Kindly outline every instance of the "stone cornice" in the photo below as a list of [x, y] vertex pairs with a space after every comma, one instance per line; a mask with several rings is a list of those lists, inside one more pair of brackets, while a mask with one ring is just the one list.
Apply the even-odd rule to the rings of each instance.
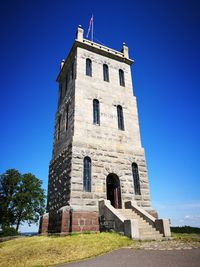
[[76, 39], [69, 53], [66, 58], [64, 63], [57, 77], [56, 81], [59, 81], [60, 77], [61, 76], [63, 71], [66, 67], [68, 65], [69, 59], [71, 56], [75, 51], [77, 47], [80, 47], [89, 51], [105, 56], [109, 58], [114, 59], [118, 61], [123, 62], [129, 65], [131, 65], [135, 61], [125, 57], [123, 53], [107, 47], [97, 43], [90, 41], [86, 39], [83, 39], [83, 41], [79, 41]]

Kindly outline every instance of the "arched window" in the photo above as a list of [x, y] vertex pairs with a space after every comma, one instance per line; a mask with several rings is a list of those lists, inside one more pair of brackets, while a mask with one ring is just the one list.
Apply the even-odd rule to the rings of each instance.
[[61, 124], [61, 113], [58, 118], [58, 122], [57, 135], [57, 139], [59, 142], [60, 138]]
[[58, 96], [59, 94], [58, 99], [58, 106], [61, 104], [62, 100], [62, 84], [60, 81], [59, 87], [59, 91]]
[[124, 72], [122, 69], [119, 69], [119, 80], [120, 86], [125, 86]]
[[108, 65], [104, 64], [103, 64], [103, 75], [104, 81], [105, 81], [109, 82], [109, 72]]
[[136, 163], [132, 163], [132, 171], [133, 179], [134, 187], [135, 195], [141, 195], [140, 186], [139, 176], [138, 167]]
[[83, 178], [83, 191], [87, 192], [91, 192], [91, 159], [89, 157], [85, 157], [84, 160], [83, 165], [84, 163]]
[[67, 71], [66, 77], [66, 81], [65, 94], [68, 90], [68, 86], [69, 80], [69, 73]]
[[94, 124], [98, 124], [99, 126], [100, 122], [100, 116], [99, 105], [99, 101], [96, 99], [94, 99], [93, 102], [93, 122]]
[[68, 127], [69, 113], [69, 106], [67, 103], [65, 113], [65, 129], [67, 132]]
[[88, 76], [92, 76], [92, 62], [88, 57], [86, 60], [86, 75]]
[[124, 130], [124, 126], [123, 111], [122, 106], [118, 105], [117, 107], [117, 111], [118, 123], [118, 129], [123, 130]]
[[75, 79], [74, 78], [74, 62], [72, 62], [70, 71], [71, 73], [70, 72], [71, 76], [71, 80]]

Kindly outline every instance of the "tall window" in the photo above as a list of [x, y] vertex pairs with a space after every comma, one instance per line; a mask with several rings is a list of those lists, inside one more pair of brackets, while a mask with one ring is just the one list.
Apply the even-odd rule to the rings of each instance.
[[86, 75], [88, 76], [92, 76], [92, 62], [88, 57], [86, 60]]
[[120, 86], [125, 86], [124, 72], [123, 70], [119, 69], [119, 80]]
[[135, 195], [141, 195], [140, 187], [139, 174], [138, 169], [138, 165], [136, 163], [132, 163], [132, 169], [133, 181], [134, 185]]
[[58, 107], [61, 103], [62, 99], [62, 84], [60, 81], [59, 87], [59, 91], [58, 102]]
[[87, 192], [91, 192], [91, 159], [89, 157], [85, 157], [84, 160], [83, 165], [84, 163], [83, 178], [83, 191]]
[[61, 116], [60, 114], [58, 118], [58, 122], [57, 135], [57, 140], [60, 140], [60, 136], [61, 126]]
[[109, 70], [107, 65], [105, 64], [103, 64], [103, 75], [104, 81], [110, 82], [109, 81]]
[[68, 127], [69, 113], [69, 106], [67, 103], [65, 113], [65, 129], [67, 132]]
[[100, 122], [100, 118], [99, 105], [99, 101], [96, 99], [94, 99], [93, 102], [93, 122], [94, 124], [98, 124], [99, 126]]
[[123, 130], [124, 130], [124, 123], [123, 114], [123, 110], [121, 106], [119, 105], [117, 106], [117, 110], [118, 124], [118, 129]]
[[69, 75], [67, 71], [66, 78], [66, 82], [65, 93], [66, 93], [68, 89], [69, 77]]
[[74, 61], [71, 65], [71, 80], [75, 79], [74, 78]]

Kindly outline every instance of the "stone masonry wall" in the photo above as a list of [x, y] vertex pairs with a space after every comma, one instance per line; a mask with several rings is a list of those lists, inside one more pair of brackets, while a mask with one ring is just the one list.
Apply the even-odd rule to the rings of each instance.
[[[151, 210], [148, 179], [144, 150], [141, 145], [136, 98], [133, 95], [130, 66], [123, 62], [77, 47], [77, 73], [75, 85], [75, 101], [74, 132], [72, 150], [72, 173], [70, 205], [75, 209], [80, 210], [97, 210], [99, 198], [106, 198], [106, 178], [109, 173], [114, 173], [119, 177], [121, 186], [122, 202], [130, 200], [137, 201], [137, 204]], [[83, 160], [85, 156], [90, 156], [92, 164], [92, 187], [91, 192], [83, 192]], [[132, 170], [131, 166], [133, 162], [137, 163], [139, 171], [141, 191], [141, 195], [134, 195]], [[100, 125], [93, 125], [93, 99], [98, 99], [100, 103]], [[117, 105], [121, 105], [123, 109], [125, 130], [123, 131], [118, 129], [117, 112]], [[92, 62], [92, 77], [85, 75], [85, 64], [86, 58], [90, 58]], [[109, 70], [109, 82], [103, 81], [103, 64], [108, 64]], [[125, 87], [119, 85], [119, 69], [123, 69], [125, 77]]]
[[[71, 54], [71, 62], [66, 62], [66, 63], [63, 68], [64, 69], [61, 76], [59, 78], [59, 95], [58, 97], [62, 96], [60, 100], [58, 102], [58, 109], [55, 116], [54, 138], [52, 158], [54, 159], [56, 157], [70, 144], [72, 143], [72, 139], [74, 132], [74, 127], [75, 97], [75, 92], [76, 66], [76, 53]], [[60, 127], [60, 131], [59, 140], [58, 139], [58, 131], [59, 117], [61, 117]], [[66, 129], [66, 126], [66, 120], [68, 120], [68, 125]], [[68, 117], [66, 112], [67, 108], [68, 106]], [[73, 70], [73, 76], [72, 73], [72, 68]]]
[[[114, 173], [119, 177], [121, 189], [122, 205], [129, 200], [136, 201], [138, 205], [144, 207], [148, 212], [152, 210], [150, 202], [149, 188], [147, 170], [144, 150], [141, 145], [136, 98], [133, 94], [132, 82], [130, 65], [131, 61], [126, 61], [122, 58], [117, 58], [106, 54], [93, 52], [91, 43], [91, 48], [85, 49], [78, 46], [72, 49], [68, 58], [64, 65], [58, 81], [61, 85], [59, 90], [63, 97], [59, 101], [58, 109], [55, 119], [55, 128], [52, 160], [50, 164], [49, 176], [47, 212], [49, 212], [48, 231], [53, 233], [57, 232], [82, 231], [87, 230], [98, 231], [98, 200], [102, 198], [106, 200], [106, 178], [110, 173]], [[91, 158], [91, 192], [83, 192], [83, 159], [87, 156]], [[132, 167], [133, 162], [137, 163], [139, 172], [140, 181], [141, 195], [135, 195], [133, 182]], [[93, 125], [93, 99], [98, 99], [100, 104], [100, 125]], [[118, 105], [122, 106], [124, 119], [124, 131], [118, 129], [117, 108]], [[90, 58], [92, 62], [92, 77], [86, 75], [86, 58]], [[103, 80], [103, 64], [107, 64], [109, 69], [109, 82]], [[120, 86], [119, 81], [119, 69], [124, 70], [125, 86]], [[69, 108], [68, 119], [68, 126], [66, 130], [66, 104]], [[58, 128], [59, 117], [61, 117], [60, 134], [58, 139]], [[69, 211], [63, 209], [66, 205]]]
[[69, 204], [70, 195], [71, 173], [71, 168], [72, 148], [70, 144], [67, 149], [66, 149], [56, 158], [51, 162], [49, 170], [48, 194], [47, 211], [48, 212], [54, 211], [60, 209], [60, 208]]
[[[133, 200], [137, 201], [137, 204], [147, 209], [150, 207], [150, 200], [146, 164], [143, 150], [139, 149], [133, 152], [129, 151], [125, 151], [115, 148], [99, 145], [84, 144], [80, 142], [78, 143], [74, 143], [72, 157], [72, 176], [70, 206], [75, 210], [98, 210], [98, 200], [102, 198], [106, 200], [106, 178], [109, 173], [115, 173], [119, 178], [121, 187], [122, 203], [126, 201]], [[83, 192], [83, 160], [85, 156], [89, 156], [91, 159], [92, 182], [91, 180], [91, 192]], [[132, 168], [131, 166], [133, 162], [137, 163], [138, 165], [140, 179], [141, 195], [135, 195], [133, 184]]]

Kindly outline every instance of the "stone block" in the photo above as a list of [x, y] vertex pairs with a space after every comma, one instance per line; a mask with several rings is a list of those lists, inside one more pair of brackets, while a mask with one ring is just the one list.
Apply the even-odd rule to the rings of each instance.
[[171, 237], [171, 234], [170, 223], [168, 219], [156, 219], [155, 222], [156, 229], [162, 234], [163, 234], [164, 237]]
[[46, 215], [45, 213], [42, 217], [41, 215], [39, 229], [39, 234], [44, 234], [48, 232], [48, 224], [49, 216], [47, 212]]
[[128, 220], [124, 220], [124, 234], [128, 237], [132, 239], [139, 239], [140, 235], [139, 237], [139, 231], [138, 220], [136, 219], [130, 219]]

